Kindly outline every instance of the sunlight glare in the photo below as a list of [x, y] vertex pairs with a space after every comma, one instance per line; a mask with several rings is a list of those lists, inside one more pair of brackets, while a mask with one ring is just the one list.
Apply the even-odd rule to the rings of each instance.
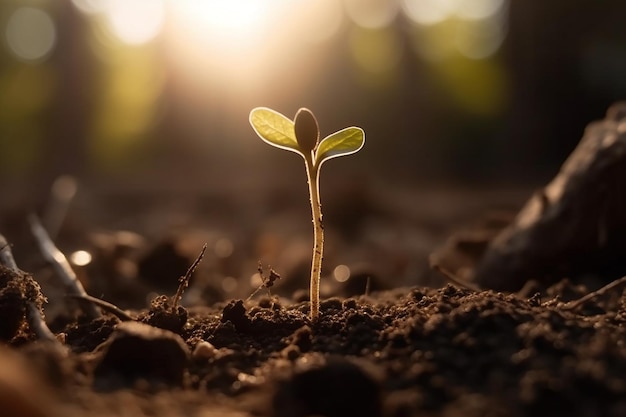
[[255, 88], [255, 77], [262, 69], [262, 64], [269, 55], [270, 42], [267, 35], [270, 31], [269, 19], [277, 14], [277, 5], [286, 0], [178, 0], [170, 4], [171, 18], [168, 23], [166, 36], [166, 47], [176, 58], [176, 62], [187, 75], [187, 79], [202, 82], [206, 87], [212, 82], [225, 86], [237, 88], [240, 92], [248, 92]]
[[219, 35], [238, 36], [243, 36], [256, 30], [264, 20], [266, 9], [263, 2], [256, 0], [180, 0], [175, 3], [176, 11], [180, 12], [186, 20], [200, 24], [207, 32]]
[[165, 7], [164, 0], [135, 0], [131, 1], [123, 0], [109, 0], [106, 9], [106, 15], [111, 30], [119, 39], [128, 44], [133, 45], [139, 45], [147, 43], [157, 36], [160, 32], [163, 24], [165, 12]]
[[319, 44], [329, 40], [339, 31], [344, 19], [344, 11], [341, 3], [336, 0], [317, 0], [304, 2], [298, 5], [297, 14], [294, 14], [294, 29], [301, 34], [306, 41], [315, 44]]

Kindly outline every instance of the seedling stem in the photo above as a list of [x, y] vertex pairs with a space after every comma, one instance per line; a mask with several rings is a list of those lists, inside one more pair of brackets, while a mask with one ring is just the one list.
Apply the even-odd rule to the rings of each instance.
[[310, 197], [314, 235], [314, 239], [310, 285], [310, 315], [312, 322], [318, 318], [319, 312], [320, 281], [324, 239], [321, 205], [319, 194], [319, 174], [321, 165], [329, 159], [354, 153], [361, 149], [364, 143], [365, 137], [364, 131], [357, 127], [348, 127], [326, 137], [320, 141], [319, 128], [314, 115], [310, 110], [303, 108], [298, 111], [293, 121], [279, 113], [267, 108], [254, 108], [250, 114], [250, 123], [260, 138], [270, 145], [297, 153], [304, 158]]
[[321, 274], [321, 268], [323, 256], [324, 232], [322, 218], [321, 204], [319, 194], [319, 167], [314, 165], [312, 156], [307, 154], [305, 158], [306, 171], [308, 181], [310, 198], [314, 236], [314, 242], [311, 271], [310, 286], [311, 318], [317, 318], [319, 314], [319, 298]]

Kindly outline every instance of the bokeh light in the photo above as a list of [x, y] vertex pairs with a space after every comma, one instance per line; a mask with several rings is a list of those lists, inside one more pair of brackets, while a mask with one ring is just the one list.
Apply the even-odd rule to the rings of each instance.
[[69, 258], [71, 263], [77, 266], [86, 266], [92, 262], [92, 254], [87, 251], [83, 250], [79, 250], [72, 253]]
[[214, 249], [215, 255], [219, 258], [227, 258], [233, 254], [234, 248], [234, 244], [230, 239], [226, 238], [219, 238], [215, 243]]
[[469, 59], [487, 59], [498, 51], [506, 36], [508, 4], [506, 0], [480, 0], [476, 2], [461, 0], [403, 0], [403, 9], [411, 21], [415, 24], [414, 31], [414, 42], [416, 51], [420, 56], [428, 61], [439, 61], [459, 53]]
[[72, 2], [81, 12], [89, 14], [94, 14], [99, 13], [105, 11], [107, 4], [107, 0], [72, 0]]
[[422, 25], [431, 25], [440, 23], [451, 18], [457, 18], [467, 20], [481, 20], [488, 19], [496, 14], [506, 6], [508, 0], [401, 0], [402, 9], [409, 18], [416, 23]]
[[358, 25], [364, 28], [373, 29], [378, 29], [386, 27], [392, 24], [398, 13], [399, 9], [399, 5], [397, 1], [393, 0], [345, 0], [346, 11], [351, 19]]
[[351, 271], [349, 267], [346, 265], [339, 265], [333, 269], [333, 276], [337, 282], [345, 282], [349, 279], [351, 275]]
[[[597, 22], [583, 22], [590, 17], [574, 4], [571, 11], [594, 36], [552, 43], [569, 43], [563, 51], [535, 53], [544, 44], [520, 28], [531, 23], [540, 28], [553, 21], [557, 29], [578, 22], [554, 20], [555, 8], [505, 0], [71, 0], [65, 2], [5, 0], [1, 8], [0, 34], [4, 46], [0, 71], [0, 170], [26, 177], [31, 169], [45, 170], [54, 178], [63, 173], [108, 177], [119, 172], [168, 166], [174, 173], [180, 161], [199, 170], [208, 166], [217, 171], [253, 166], [264, 172], [261, 159], [254, 159], [258, 149], [251, 145], [246, 116], [251, 107], [264, 104], [292, 115], [301, 104], [314, 108], [328, 130], [366, 119], [368, 134], [389, 138], [389, 146], [371, 141], [371, 153], [364, 152], [359, 158], [413, 159], [404, 150], [417, 146], [420, 155], [447, 152], [463, 142], [493, 143], [495, 135], [511, 135], [505, 115], [520, 108], [510, 105], [521, 98], [516, 84], [540, 76], [530, 69], [542, 67], [538, 61], [563, 54], [572, 73], [568, 85], [583, 96], [585, 87], [599, 95], [598, 84], [607, 95], [621, 88], [623, 40]], [[475, 127], [474, 134], [461, 135], [439, 122], [456, 118]], [[428, 163], [401, 168], [410, 173], [439, 163], [435, 157]], [[544, 29], [540, 39], [551, 38], [552, 29]], [[226, 254], [231, 250], [226, 243], [215, 251]], [[419, 123], [407, 123], [414, 113], [420, 115]], [[586, 78], [575, 83], [576, 73]], [[406, 138], [420, 137], [414, 144]], [[574, 30], [566, 38], [577, 38]], [[548, 64], [557, 65], [558, 57]]]
[[[225, 122], [219, 115], [242, 113], [261, 100], [292, 102], [295, 97], [312, 98], [327, 85], [342, 83], [340, 72], [349, 73], [351, 88], [365, 88], [366, 94], [391, 92], [411, 77], [417, 86], [425, 74], [419, 66], [428, 65], [428, 77], [439, 80], [438, 85], [450, 94], [460, 109], [478, 114], [492, 113], [505, 94], [494, 85], [505, 85], [499, 81], [484, 82], [485, 75], [499, 71], [497, 62], [473, 66], [463, 60], [490, 60], [499, 49], [507, 34], [508, 0], [318, 0], [314, 1], [268, 0], [72, 0], [74, 17], [63, 16], [67, 8], [49, 7], [50, 12], [38, 8], [18, 6], [5, 24], [6, 45], [21, 62], [29, 58], [39, 64], [38, 74], [46, 73], [40, 62], [49, 56], [58, 40], [53, 20], [63, 18], [63, 31], [68, 30], [68, 23], [76, 25], [72, 50], [66, 44], [63, 51], [82, 51], [86, 64], [85, 70], [73, 88], [86, 92], [85, 101], [76, 105], [90, 109], [79, 115], [85, 127], [71, 134], [85, 135], [80, 149], [88, 165], [108, 174], [136, 164], [138, 155], [155, 155], [157, 148], [178, 147], [171, 140], [160, 138], [161, 127], [180, 128], [189, 136], [188, 144], [204, 151], [219, 146], [222, 153], [226, 145], [213, 138], [231, 134], [241, 137], [236, 127], [221, 127]], [[35, 151], [46, 129], [43, 122], [28, 123], [37, 113], [19, 105], [25, 100], [39, 103], [37, 112], [57, 103], [47, 99], [56, 84], [49, 78], [31, 80], [41, 91], [29, 88], [3, 103], [10, 108], [11, 134], [21, 136], [21, 156], [13, 155], [7, 165], [33, 166], [38, 157]], [[68, 68], [74, 64], [67, 52], [54, 67], [61, 64]], [[34, 48], [21, 46], [19, 39], [39, 39]], [[41, 19], [43, 24], [21, 24], [22, 19]], [[464, 83], [486, 87], [486, 93], [467, 87]], [[87, 48], [95, 60], [90, 63], [84, 52]], [[11, 70], [1, 76], [8, 81]], [[476, 104], [480, 110], [468, 108]]]
[[105, 12], [111, 30], [119, 39], [128, 44], [133, 45], [140, 45], [150, 41], [156, 37], [160, 32], [163, 25], [165, 13], [165, 5], [164, 0], [135, 0], [131, 1], [123, 0], [107, 0], [107, 5]]
[[[350, 37], [350, 45], [353, 58], [358, 68], [370, 76], [363, 79], [373, 82], [378, 81], [385, 85], [394, 80], [394, 71], [402, 58], [402, 48], [396, 33], [392, 30], [388, 28], [382, 29], [366, 29], [354, 27]], [[371, 75], [378, 76], [372, 79]]]
[[505, 5], [506, 0], [456, 0], [454, 10], [455, 13], [459, 18], [471, 20], [482, 20], [490, 18], [501, 10]]
[[485, 59], [497, 52], [505, 38], [506, 30], [504, 22], [499, 19], [486, 19], [472, 22], [468, 22], [463, 25], [459, 26], [455, 39], [455, 45], [458, 51], [463, 55], [472, 59]]
[[224, 292], [229, 293], [234, 292], [238, 287], [238, 282], [236, 278], [229, 276], [222, 278], [221, 285], [221, 286]]
[[402, 0], [402, 8], [405, 14], [414, 22], [421, 25], [431, 25], [439, 23], [447, 19], [451, 15], [452, 11], [450, 0]]
[[10, 50], [17, 58], [27, 61], [36, 61], [41, 60], [48, 56], [52, 51], [56, 41], [56, 29], [52, 19], [48, 13], [44, 10], [32, 7], [20, 7], [10, 16], [6, 25], [6, 41]]

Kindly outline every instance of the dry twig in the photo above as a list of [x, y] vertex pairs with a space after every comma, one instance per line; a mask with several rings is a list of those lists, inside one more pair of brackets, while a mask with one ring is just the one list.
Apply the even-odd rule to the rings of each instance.
[[116, 316], [122, 321], [131, 321], [136, 320], [122, 309], [111, 303], [101, 299], [88, 295], [81, 295], [69, 294], [66, 296], [88, 303], [92, 303]]
[[40, 340], [45, 340], [50, 341], [54, 343], [60, 343], [45, 322], [44, 318], [41, 313], [40, 309], [32, 302], [28, 302], [28, 310], [26, 315], [30, 327]]
[[46, 209], [42, 216], [42, 222], [45, 226], [51, 239], [55, 238], [63, 225], [72, 202], [77, 192], [77, 182], [74, 177], [67, 175], [63, 175], [56, 178], [52, 185], [50, 192], [50, 197], [46, 206]]
[[[71, 294], [81, 297], [88, 296], [80, 281], [71, 267], [65, 256], [55, 245], [44, 228], [36, 215], [32, 214], [29, 219], [31, 230], [37, 241], [43, 256], [54, 268], [58, 276]], [[94, 304], [89, 304], [86, 308], [85, 313], [92, 319], [101, 317], [100, 311], [96, 308]]]
[[601, 296], [614, 289], [626, 284], [626, 275], [604, 286], [599, 289], [588, 294], [582, 297], [577, 300], [571, 301], [565, 304], [562, 308], [565, 310], [573, 310], [579, 307], [589, 301], [597, 297]]
[[[42, 312], [33, 301], [29, 301], [27, 304], [28, 310], [26, 315], [30, 327], [35, 333], [39, 339], [51, 341], [60, 344], [45, 322]], [[23, 273], [18, 267], [13, 256], [11, 249], [5, 237], [0, 234], [0, 263], [13, 271], [17, 274]]]
[[15, 261], [9, 244], [4, 236], [0, 234], [0, 263], [13, 270], [18, 271], [19, 269]]
[[273, 269], [269, 265], [269, 274], [267, 278], [265, 277], [262, 265], [259, 260], [257, 270], [261, 278], [262, 284], [245, 300], [247, 301], [256, 295], [262, 288], [266, 288], [269, 296], [271, 296], [271, 292], [270, 288], [274, 285], [275, 281], [281, 278], [280, 274], [279, 274]]
[[443, 267], [431, 256], [430, 259], [430, 264], [431, 268], [442, 274], [448, 281], [462, 288], [468, 289], [476, 292], [480, 292], [482, 290], [477, 286], [469, 282], [465, 282], [457, 277], [450, 271]]
[[195, 270], [202, 260], [204, 256], [205, 252], [207, 248], [207, 244], [205, 243], [202, 248], [201, 252], [186, 272], [185, 275], [179, 278], [179, 285], [176, 293], [174, 297], [173, 305], [175, 309], [182, 298], [184, 290], [188, 287], [191, 277]]

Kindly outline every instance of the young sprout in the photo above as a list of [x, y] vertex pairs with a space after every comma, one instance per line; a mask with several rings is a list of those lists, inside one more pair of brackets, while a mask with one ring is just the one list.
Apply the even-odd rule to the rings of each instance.
[[319, 314], [319, 295], [321, 266], [323, 255], [323, 246], [324, 242], [321, 207], [319, 193], [319, 174], [321, 166], [327, 160], [341, 156], [355, 153], [363, 147], [365, 139], [365, 132], [360, 127], [348, 127], [326, 137], [320, 141], [319, 127], [316, 119], [312, 112], [305, 108], [299, 109], [293, 121], [281, 114], [268, 108], [260, 107], [252, 110], [249, 119], [254, 130], [262, 140], [273, 146], [297, 153], [304, 158], [309, 189], [314, 233], [314, 241], [310, 285], [311, 319], [316, 320]]

